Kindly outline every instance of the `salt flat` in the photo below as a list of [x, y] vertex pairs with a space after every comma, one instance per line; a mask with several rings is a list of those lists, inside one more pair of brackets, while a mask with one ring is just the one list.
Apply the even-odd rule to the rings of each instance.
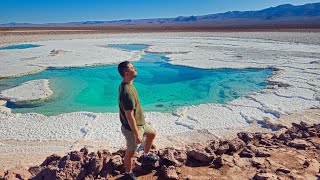
[[[145, 113], [146, 120], [154, 126], [158, 133], [157, 141], [158, 147], [173, 146], [182, 146], [188, 142], [199, 142], [199, 139], [186, 134], [201, 134], [205, 137], [212, 137], [223, 138], [249, 127], [257, 131], [271, 131], [256, 124], [263, 124], [265, 119], [270, 119], [275, 121], [281, 117], [296, 112], [302, 112], [311, 108], [320, 109], [320, 33], [265, 33], [153, 33], [72, 35], [68, 36], [63, 35], [31, 37], [8, 37], [2, 40], [1, 46], [25, 42], [41, 45], [37, 48], [4, 51], [0, 51], [0, 77], [12, 77], [35, 73], [42, 71], [49, 67], [71, 67], [94, 66], [118, 63], [125, 60], [135, 61], [145, 52], [141, 51], [128, 51], [106, 47], [107, 44], [145, 44], [150, 45], [146, 52], [167, 53], [170, 60], [168, 63], [193, 67], [209, 69], [222, 68], [271, 68], [275, 70], [274, 75], [268, 79], [270, 84], [266, 89], [232, 101], [225, 104], [204, 104], [179, 108], [172, 113], [165, 113], [153, 112]], [[43, 115], [34, 113], [22, 114], [14, 114], [5, 107], [0, 107], [0, 153], [7, 156], [14, 155], [17, 148], [24, 149], [24, 153], [31, 153], [30, 144], [21, 146], [22, 142], [32, 142], [42, 147], [52, 146], [53, 142], [64, 142], [63, 145], [56, 146], [51, 151], [47, 148], [47, 155], [55, 152], [64, 152], [85, 145], [95, 148], [118, 148], [124, 146], [124, 139], [121, 134], [118, 113], [103, 113], [77, 112], [47, 117]], [[0, 164], [6, 168], [22, 160], [14, 159], [9, 161], [1, 160]], [[28, 164], [31, 160], [27, 159], [20, 164]], [[36, 160], [37, 164], [42, 161], [40, 157]], [[16, 142], [17, 146], [12, 146], [12, 142]], [[176, 136], [179, 141], [172, 141]], [[19, 91], [28, 91], [25, 88]]]

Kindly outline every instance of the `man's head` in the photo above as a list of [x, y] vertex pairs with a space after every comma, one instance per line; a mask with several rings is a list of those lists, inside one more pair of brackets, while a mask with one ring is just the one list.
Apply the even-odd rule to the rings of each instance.
[[127, 78], [131, 79], [132, 77], [132, 79], [138, 75], [136, 71], [136, 68], [128, 61], [123, 61], [125, 62], [121, 62], [118, 66], [118, 71], [123, 78]]

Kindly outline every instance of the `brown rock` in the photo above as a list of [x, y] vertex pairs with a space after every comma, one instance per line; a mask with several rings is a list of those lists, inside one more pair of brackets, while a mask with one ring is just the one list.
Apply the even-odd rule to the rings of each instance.
[[60, 156], [56, 154], [52, 154], [52, 155], [46, 158], [45, 161], [39, 166], [43, 166], [54, 165], [58, 164], [58, 162], [61, 158]]
[[165, 178], [168, 179], [177, 180], [179, 177], [176, 171], [176, 167], [172, 166], [166, 167], [164, 164], [161, 168], [161, 170]]
[[286, 134], [284, 133], [280, 135], [279, 138], [280, 139], [286, 141], [291, 140], [291, 138], [289, 134]]
[[7, 180], [14, 179], [30, 179], [32, 176], [30, 172], [24, 167], [19, 166], [8, 170], [6, 173], [4, 177], [4, 179], [9, 179]]
[[281, 134], [285, 133], [287, 130], [287, 128], [281, 128], [281, 129], [274, 133], [273, 139], [279, 139]]
[[74, 151], [69, 153], [70, 159], [72, 161], [81, 161], [82, 157], [83, 157], [83, 153], [82, 152]]
[[58, 174], [59, 168], [50, 166], [44, 169], [38, 174], [34, 177], [32, 179], [36, 180], [40, 180], [44, 179], [49, 180], [54, 180], [58, 179]]
[[121, 166], [122, 165], [123, 165], [122, 157], [120, 155], [116, 155], [112, 157], [111, 158], [109, 162], [110, 162], [109, 168], [114, 169], [115, 169]]
[[3, 179], [5, 175], [5, 171], [6, 172], [4, 169], [0, 168], [0, 179]]
[[239, 155], [235, 153], [234, 155], [233, 153], [234, 161], [235, 165], [241, 168], [247, 168], [251, 166], [251, 163], [249, 159], [247, 158], [240, 158], [240, 157]]
[[192, 149], [194, 150], [191, 150], [187, 151], [187, 155], [190, 157], [194, 158], [196, 160], [204, 163], [208, 163], [212, 162], [215, 157], [215, 155], [214, 154], [210, 154], [204, 151], [198, 150]]
[[319, 171], [320, 163], [315, 159], [310, 159], [312, 160], [307, 160], [305, 164], [308, 164], [305, 170], [309, 173], [315, 174], [319, 173]]
[[242, 140], [246, 143], [247, 143], [253, 140], [254, 138], [254, 137], [251, 133], [247, 132], [241, 132], [237, 134], [238, 138]]
[[210, 142], [205, 149], [207, 152], [212, 154], [218, 149], [220, 144], [219, 141], [215, 140], [214, 140]]
[[291, 172], [292, 171], [288, 169], [283, 167], [281, 167], [276, 170], [277, 171], [287, 174]]
[[88, 155], [89, 150], [85, 147], [83, 148], [79, 151], [83, 153], [83, 155], [86, 155], [84, 156]]
[[106, 150], [98, 150], [98, 152], [97, 153], [99, 158], [103, 158], [109, 160], [110, 159], [112, 154], [111, 153], [110, 151]]
[[292, 135], [290, 134], [296, 133], [296, 132], [290, 129], [286, 130], [285, 134]]
[[258, 148], [252, 145], [248, 145], [248, 147], [247, 145], [239, 155], [242, 157], [246, 157], [251, 158], [256, 156], [257, 157], [270, 157], [271, 155], [265, 148], [261, 148], [261, 147]]
[[292, 123], [292, 126], [297, 128], [303, 131], [305, 131], [312, 126], [310, 126], [310, 125], [304, 122], [300, 122], [300, 124], [294, 123]]
[[320, 140], [317, 140], [313, 138], [313, 139], [310, 140], [310, 141], [316, 149], [320, 150]]
[[229, 151], [232, 152], [236, 152], [245, 146], [245, 143], [241, 140], [237, 138], [229, 141], [228, 140], [229, 147]]
[[211, 166], [209, 166], [217, 169], [220, 168], [224, 165], [224, 161], [222, 157], [221, 156], [217, 156], [214, 160]]
[[308, 142], [304, 140], [300, 139], [295, 139], [289, 142], [289, 144], [290, 147], [293, 147], [297, 149], [307, 149], [305, 148], [310, 147], [311, 144]]
[[[62, 170], [63, 172], [63, 174], [61, 174], [61, 177], [67, 179], [76, 179], [80, 173], [82, 169], [82, 166], [80, 161], [74, 161], [68, 160], [67, 162], [66, 160], [66, 165], [64, 169]], [[58, 175], [59, 177], [59, 172]]]
[[272, 143], [265, 139], [262, 139], [258, 142], [261, 144], [267, 146], [272, 146]]
[[229, 150], [229, 145], [227, 141], [223, 143], [222, 143], [218, 149], [216, 150], [216, 154], [221, 155], [225, 153]]
[[303, 133], [302, 131], [302, 138], [306, 138], [310, 137], [310, 134], [309, 133], [304, 131]]
[[167, 148], [164, 150], [159, 152], [161, 160], [162, 160], [162, 164], [164, 164], [168, 166], [173, 165], [178, 167], [184, 165], [187, 159], [187, 155], [186, 151], [182, 150], [178, 150], [171, 148]]
[[34, 167], [30, 167], [28, 170], [32, 175], [33, 176], [34, 176], [40, 173], [45, 167], [37, 166], [32, 166]]
[[269, 151], [263, 148], [257, 148], [255, 154], [256, 157], [269, 157], [272, 155], [268, 152]]
[[249, 145], [247, 146], [239, 153], [240, 157], [246, 157], [251, 158], [255, 156], [256, 148], [256, 147], [252, 145]]
[[295, 133], [291, 133], [293, 134], [290, 134], [290, 138], [292, 139], [301, 138], [303, 136], [299, 133], [300, 134]]
[[[89, 164], [89, 168], [87, 169], [93, 176], [97, 176], [99, 174], [103, 167], [103, 158], [101, 157], [102, 158], [96, 157], [98, 158], [94, 158], [90, 159]], [[120, 156], [121, 160], [121, 161], [117, 161], [119, 160], [117, 158], [116, 163], [120, 163], [118, 162], [122, 163], [122, 158]]]
[[308, 133], [310, 136], [311, 137], [317, 137], [317, 133], [315, 129], [314, 130], [312, 129], [313, 130], [308, 129]]
[[250, 160], [253, 167], [260, 168], [262, 167], [265, 162], [265, 158], [260, 158], [252, 157], [254, 158], [250, 158], [252, 159]]
[[275, 174], [267, 173], [260, 173], [256, 174], [253, 178], [255, 180], [277, 180], [277, 176]]

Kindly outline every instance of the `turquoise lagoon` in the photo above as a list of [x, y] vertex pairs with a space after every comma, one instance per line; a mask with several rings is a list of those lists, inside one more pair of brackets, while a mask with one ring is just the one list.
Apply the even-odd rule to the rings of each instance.
[[29, 44], [18, 44], [20, 45], [16, 45], [1, 47], [0, 50], [6, 50], [21, 49], [25, 49], [38, 47], [41, 45]]
[[[217, 69], [213, 70], [188, 67], [169, 64], [165, 54], [149, 53], [145, 53], [139, 61], [133, 63], [137, 69], [138, 75], [134, 82], [135, 86], [138, 91], [144, 111], [170, 112], [179, 107], [209, 103], [217, 103], [222, 104], [253, 92], [257, 92], [263, 89], [267, 85], [266, 78], [272, 74], [272, 70], [268, 69]], [[121, 81], [121, 78], [117, 70], [117, 65], [108, 65], [108, 66], [77, 68], [51, 68], [37, 74], [14, 78], [0, 80], [0, 90], [11, 88], [29, 80], [38, 79], [49, 79], [51, 88], [54, 93], [49, 99], [20, 104], [7, 103], [7, 106], [11, 108], [13, 112], [20, 113], [36, 112], [46, 115], [55, 115], [64, 113], [80, 111], [99, 112], [118, 112], [118, 88]], [[141, 50], [147, 48], [147, 45], [111, 45], [111, 47], [129, 50]]]

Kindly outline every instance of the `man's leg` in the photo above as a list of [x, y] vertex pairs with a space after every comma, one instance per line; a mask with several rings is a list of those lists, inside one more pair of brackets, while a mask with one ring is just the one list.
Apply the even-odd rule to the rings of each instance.
[[151, 148], [153, 141], [156, 135], [156, 131], [149, 125], [147, 123], [144, 129], [144, 134], [146, 137], [144, 149], [144, 153], [142, 157], [142, 163], [145, 164], [152, 164], [159, 160], [159, 157], [155, 155], [151, 154], [149, 154], [149, 152]]
[[126, 172], [126, 173], [130, 173], [132, 170], [132, 158], [135, 152], [135, 151], [126, 150], [125, 156], [124, 159], [124, 165]]
[[150, 133], [147, 133], [146, 135], [146, 139], [145, 143], [144, 150], [145, 153], [149, 153], [151, 147], [154, 139], [156, 135], [156, 133], [154, 130]]

